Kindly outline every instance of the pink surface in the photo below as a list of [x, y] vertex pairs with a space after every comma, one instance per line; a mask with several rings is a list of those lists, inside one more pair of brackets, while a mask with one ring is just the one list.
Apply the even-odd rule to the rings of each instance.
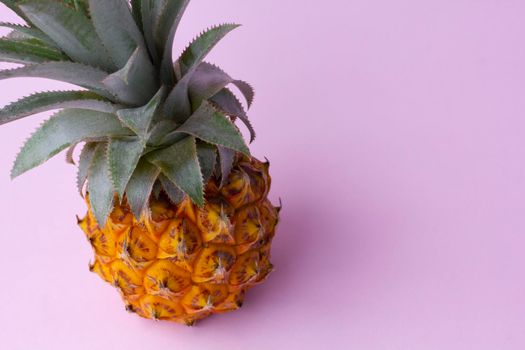
[[[11, 183], [7, 174], [19, 145], [45, 115], [0, 128], [0, 211], [1, 223], [0, 247], [0, 336], [2, 349], [387, 349], [525, 349], [525, 60], [525, 2], [518, 0], [426, 0], [282, 1], [194, 0], [182, 25], [179, 43], [184, 43], [209, 24], [230, 20], [245, 24], [220, 45], [211, 58], [232, 74], [255, 84], [258, 94], [251, 116], [260, 136], [252, 148], [256, 156], [272, 159], [273, 199], [283, 197], [285, 208], [272, 256], [277, 269], [266, 283], [251, 291], [241, 311], [211, 318], [194, 328], [144, 320], [126, 313], [116, 292], [86, 270], [92, 253], [75, 222], [75, 214], [82, 214], [85, 208], [74, 188], [74, 168], [65, 164], [61, 157]], [[37, 89], [60, 88], [65, 84], [26, 79], [0, 82], [0, 105]], [[1, 6], [0, 19], [15, 18]]]

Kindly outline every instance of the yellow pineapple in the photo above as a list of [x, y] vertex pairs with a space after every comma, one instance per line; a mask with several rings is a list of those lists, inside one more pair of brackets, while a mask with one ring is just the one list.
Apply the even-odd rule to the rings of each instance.
[[36, 93], [0, 109], [0, 125], [43, 111], [61, 109], [41, 126], [28, 140], [15, 161], [11, 177], [20, 176], [68, 147], [67, 158], [72, 164], [75, 146], [83, 144], [78, 161], [78, 189], [88, 205], [87, 215], [77, 221], [93, 248], [95, 257], [89, 269], [116, 288], [124, 299], [127, 310], [146, 318], [179, 322], [189, 325], [209, 315], [235, 310], [241, 306], [248, 288], [265, 280], [272, 269], [270, 250], [278, 219], [278, 210], [268, 199], [270, 184], [269, 165], [252, 157], [234, 121], [240, 120], [248, 128], [253, 142], [255, 134], [244, 108], [228, 85], [235, 85], [246, 99], [248, 108], [252, 104], [254, 94], [250, 84], [232, 78], [218, 67], [203, 60], [218, 41], [237, 26], [232, 24], [215, 26], [199, 35], [176, 60], [171, 59], [175, 30], [190, 0], [62, 0], [0, 0], [27, 22], [23, 25], [2, 23], [14, 31], [0, 41], [0, 61], [19, 63], [21, 67], [0, 72], [0, 79], [20, 77], [41, 77], [63, 81], [80, 86], [85, 90]]
[[278, 211], [266, 198], [270, 183], [267, 164], [245, 157], [236, 162], [235, 172], [246, 174], [245, 168], [251, 175], [246, 183], [232, 175], [225, 186], [219, 188], [215, 180], [211, 179], [206, 188], [207, 202], [203, 208], [196, 206], [187, 196], [180, 204], [173, 204], [164, 194], [152, 200], [148, 210], [139, 219], [135, 218], [126, 202], [115, 207], [109, 217], [106, 227], [100, 228], [91, 210], [79, 223], [93, 247], [95, 259], [90, 269], [118, 289], [126, 303], [127, 310], [148, 318], [176, 321], [188, 324], [214, 313], [230, 311], [239, 308], [242, 304], [246, 290], [265, 279], [272, 270], [269, 253], [278, 218]]

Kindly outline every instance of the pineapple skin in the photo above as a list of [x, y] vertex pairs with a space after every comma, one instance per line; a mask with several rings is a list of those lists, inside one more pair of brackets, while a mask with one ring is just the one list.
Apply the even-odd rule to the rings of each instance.
[[128, 205], [124, 203], [114, 208], [104, 228], [100, 228], [95, 219], [88, 201], [88, 214], [78, 222], [93, 247], [95, 258], [89, 269], [104, 280], [116, 287], [125, 302], [127, 310], [147, 319], [174, 321], [191, 326], [198, 320], [214, 314], [232, 311], [241, 307], [247, 290], [266, 279], [273, 267], [270, 261], [270, 248], [279, 219], [279, 210], [267, 198], [271, 182], [268, 163], [263, 163], [254, 158], [239, 156], [226, 183], [221, 187], [217, 179], [211, 178], [206, 187], [206, 204], [202, 209], [195, 205], [187, 197], [178, 205], [173, 205], [165, 195], [150, 201], [149, 209], [138, 221], [133, 215]]

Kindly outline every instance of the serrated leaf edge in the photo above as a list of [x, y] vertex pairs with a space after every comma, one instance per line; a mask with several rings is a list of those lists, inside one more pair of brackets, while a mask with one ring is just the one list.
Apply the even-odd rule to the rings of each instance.
[[[232, 27], [229, 31], [236, 29], [242, 25], [235, 23], [231, 22], [227, 22], [210, 26], [203, 30], [191, 40], [191, 41], [185, 48], [180, 55], [177, 61], [181, 64], [181, 68], [183, 71], [182, 75], [184, 75], [191, 70], [191, 67], [182, 67], [186, 64], [183, 62], [183, 58], [189, 53], [191, 47], [205, 34], [221, 27]], [[188, 71], [184, 72], [185, 68]]]

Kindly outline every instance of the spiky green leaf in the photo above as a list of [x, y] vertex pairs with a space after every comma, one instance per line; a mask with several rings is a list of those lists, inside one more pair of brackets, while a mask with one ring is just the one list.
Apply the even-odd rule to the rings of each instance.
[[254, 96], [254, 92], [250, 85], [243, 81], [234, 79], [217, 66], [203, 61], [197, 68], [192, 76], [189, 86], [189, 91], [193, 106], [194, 109], [198, 107], [202, 101], [210, 98], [216, 94], [229, 84], [235, 85], [241, 92], [246, 99], [249, 107], [252, 104]]
[[162, 57], [161, 64], [161, 74], [164, 84], [173, 85], [175, 77], [174, 78], [172, 51], [174, 38], [177, 29], [181, 19], [189, 3], [189, 0], [156, 0], [157, 5], [154, 11], [159, 15], [155, 16], [158, 18], [154, 29], [154, 37], [156, 41], [156, 46], [160, 57]]
[[86, 110], [74, 109], [67, 109], [57, 113], [43, 124], [27, 141], [18, 155], [11, 173], [12, 178], [16, 177], [37, 166], [40, 165], [61, 151], [80, 141], [90, 138], [104, 137], [110, 135], [129, 135], [129, 130], [124, 128], [114, 115]]
[[250, 143], [255, 140], [256, 134], [254, 129], [242, 105], [234, 94], [228, 89], [224, 88], [218, 93], [209, 100], [214, 106], [225, 114], [234, 117], [239, 118], [246, 126], [250, 133]]
[[77, 188], [80, 195], [83, 196], [83, 189], [88, 176], [89, 169], [98, 143], [92, 142], [87, 142], [80, 153], [77, 174]]
[[119, 119], [139, 136], [144, 139], [145, 139], [150, 127], [151, 123], [158, 112], [166, 93], [166, 88], [161, 88], [153, 98], [145, 106], [134, 109], [122, 109], [117, 112]]
[[102, 68], [111, 71], [117, 67], [108, 57], [105, 49], [97, 35], [94, 27], [92, 23], [86, 15], [62, 3], [51, 0], [42, 0], [37, 2], [33, 1], [29, 2], [27, 1], [19, 6], [24, 13], [31, 21], [37, 27], [45, 33], [70, 57], [75, 61]]
[[36, 44], [29, 40], [19, 40], [15, 41], [3, 39], [0, 39], [0, 61], [25, 64], [39, 63], [49, 61], [68, 61], [69, 58], [57, 50]]
[[242, 80], [236, 80], [232, 82], [239, 90], [243, 95], [247, 101], [248, 108], [250, 108], [254, 102], [255, 92], [252, 86], [248, 83]]
[[[152, 126], [151, 130], [149, 133], [147, 143], [149, 145], [157, 147], [165, 144], [169, 145], [176, 141], [168, 142], [171, 140], [164, 139], [174, 130], [175, 130], [178, 125], [175, 121], [167, 119], [163, 119], [165, 120], [161, 120]], [[181, 133], [176, 135], [181, 137]], [[184, 137], [186, 135], [182, 135]]]
[[164, 191], [172, 203], [176, 205], [182, 202], [183, 201], [185, 196], [183, 192], [170, 180], [165, 176], [161, 174], [159, 178], [161, 185], [162, 190]]
[[[6, 40], [16, 41], [31, 40], [32, 38], [20, 32], [13, 30], [6, 35], [2, 37], [1, 38], [1, 39]], [[37, 39], [32, 39], [34, 40], [36, 40]]]
[[110, 56], [119, 68], [124, 67], [137, 47], [146, 48], [142, 35], [134, 20], [126, 0], [89, 0], [89, 7], [92, 21], [98, 35], [108, 52]]
[[143, 211], [147, 206], [154, 184], [160, 172], [158, 168], [144, 159], [142, 159], [137, 166], [126, 188], [126, 196], [129, 204], [136, 218], [139, 219]]
[[215, 168], [217, 157], [216, 146], [210, 144], [202, 141], [197, 141], [197, 151], [199, 163], [201, 170], [203, 178], [204, 183], [207, 183], [211, 177]]
[[168, 148], [150, 153], [147, 157], [148, 161], [157, 166], [165, 176], [169, 178], [174, 183], [191, 198], [193, 202], [200, 206], [204, 205], [203, 179], [198, 159], [195, 139], [192, 137], [186, 137]]
[[76, 165], [74, 158], [74, 153], [78, 144], [79, 143], [75, 143], [68, 148], [66, 152], [66, 163], [73, 165]]
[[203, 61], [196, 69], [189, 84], [189, 92], [192, 102], [194, 108], [198, 108], [203, 100], [208, 99], [218, 93], [223, 88], [232, 82], [232, 78], [218, 67], [212, 64]]
[[123, 198], [126, 187], [133, 173], [136, 168], [145, 147], [143, 140], [136, 138], [122, 139], [124, 138], [112, 138], [109, 143], [108, 152], [108, 157], [110, 174], [113, 184], [115, 190], [121, 199]]
[[207, 55], [226, 34], [239, 26], [235, 24], [225, 24], [213, 27], [204, 32], [195, 39], [184, 51], [178, 60], [176, 64], [181, 70], [182, 77], [167, 97], [165, 105], [165, 113], [174, 117], [179, 122], [183, 122], [191, 113], [191, 106], [189, 98], [189, 85], [195, 71]]
[[157, 19], [155, 16], [156, 15], [154, 9], [155, 4], [155, 0], [141, 0], [141, 13], [143, 32], [150, 55], [151, 54], [153, 61], [156, 65], [160, 62], [160, 59], [155, 45], [154, 30]]
[[113, 93], [119, 101], [134, 106], [141, 106], [147, 103], [159, 89], [159, 86], [155, 70], [150, 60], [148, 55], [143, 48], [138, 47], [129, 59], [125, 67], [104, 79], [103, 83], [107, 89]]
[[113, 206], [114, 190], [110, 179], [107, 158], [107, 143], [99, 143], [93, 156], [89, 170], [88, 191], [92, 210], [98, 224], [102, 229], [106, 224], [107, 219], [111, 211]]
[[234, 163], [235, 159], [235, 151], [224, 147], [219, 146], [217, 147], [218, 151], [220, 160], [221, 180], [221, 187], [227, 183], [229, 176], [233, 168]]
[[239, 26], [238, 24], [220, 24], [222, 25], [215, 26], [201, 33], [184, 51], [181, 55], [179, 61], [182, 72], [183, 75], [190, 71], [195, 67], [201, 63], [208, 54], [224, 36]]
[[38, 28], [30, 27], [23, 25], [5, 22], [0, 22], [0, 27], [3, 27], [12, 29], [14, 33], [18, 33], [23, 37], [27, 39], [31, 38], [36, 39], [44, 44], [49, 47], [58, 48], [55, 42], [40, 30]]
[[107, 73], [101, 70], [82, 64], [70, 62], [47, 62], [13, 69], [4, 70], [0, 71], [0, 80], [15, 78], [25, 77], [44, 78], [62, 81], [86, 88], [95, 91], [99, 94], [110, 99], [114, 99], [114, 97], [101, 82], [107, 77]]
[[109, 102], [97, 94], [87, 91], [56, 91], [54, 92], [47, 92], [37, 93], [21, 99], [6, 106], [0, 110], [0, 125], [5, 124], [23, 118], [27, 116], [46, 111], [61, 108], [70, 108], [85, 109], [108, 113], [115, 113], [120, 107]]
[[238, 151], [249, 156], [249, 150], [244, 141], [239, 131], [226, 116], [212, 107], [208, 102], [201, 103], [201, 105], [184, 124], [177, 129], [176, 132], [188, 134], [211, 144], [218, 145]]
[[189, 83], [191, 79], [192, 75], [187, 73], [181, 80], [179, 80], [168, 96], [165, 102], [164, 107], [164, 113], [169, 116], [177, 122], [182, 124], [191, 115], [192, 109], [188, 91], [189, 87]]

